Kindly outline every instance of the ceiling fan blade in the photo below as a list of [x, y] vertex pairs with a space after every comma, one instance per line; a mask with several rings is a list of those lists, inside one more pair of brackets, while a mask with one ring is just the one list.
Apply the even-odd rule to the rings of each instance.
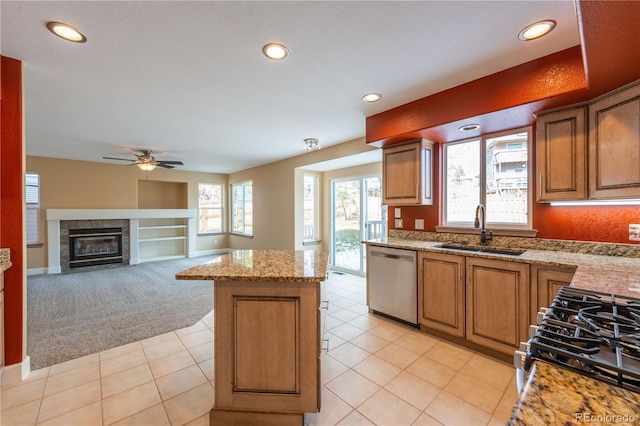
[[184, 165], [183, 162], [179, 161], [166, 161], [158, 160], [157, 162], [160, 164], [167, 164], [180, 165]]
[[158, 167], [160, 167], [168, 169], [172, 169], [175, 167], [170, 165], [164, 164], [161, 162], [159, 162], [155, 165]]
[[138, 160], [136, 160], [126, 159], [110, 157], [101, 157], [104, 159], [116, 160], [121, 161], [125, 161], [134, 162]]

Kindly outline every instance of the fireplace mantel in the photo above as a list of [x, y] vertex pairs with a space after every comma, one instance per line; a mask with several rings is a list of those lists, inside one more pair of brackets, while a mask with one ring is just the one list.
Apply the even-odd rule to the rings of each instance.
[[47, 231], [48, 241], [48, 273], [60, 273], [62, 269], [60, 259], [60, 222], [64, 220], [101, 220], [118, 219], [129, 220], [130, 237], [130, 257], [129, 264], [136, 264], [141, 263], [139, 231], [141, 227], [140, 220], [155, 219], [186, 219], [187, 226], [186, 239], [186, 256], [191, 257], [195, 255], [195, 245], [197, 230], [195, 221], [197, 214], [196, 209], [46, 209]]

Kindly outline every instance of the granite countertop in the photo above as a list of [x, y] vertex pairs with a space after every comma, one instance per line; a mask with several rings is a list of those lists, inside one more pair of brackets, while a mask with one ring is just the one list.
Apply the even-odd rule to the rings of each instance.
[[[517, 256], [513, 255], [453, 249], [439, 247], [444, 243], [440, 241], [430, 241], [395, 238], [383, 238], [385, 239], [365, 241], [367, 245], [398, 248], [421, 251], [450, 253], [483, 258], [507, 260], [515, 262], [541, 265], [567, 267], [576, 267], [577, 269], [570, 286], [585, 289], [623, 295], [630, 297], [640, 298], [640, 258], [577, 253], [565, 251], [526, 249], [523, 254]], [[504, 248], [515, 248], [508, 245]]]
[[8, 248], [1, 248], [0, 251], [0, 272], [4, 272], [12, 266], [12, 264], [10, 260], [10, 249]]
[[640, 421], [640, 394], [605, 383], [544, 362], [536, 362], [532, 368], [531, 373], [507, 424], [512, 425], [533, 425], [604, 424], [637, 425]]
[[236, 250], [231, 253], [225, 254], [210, 261], [183, 271], [176, 274], [176, 279], [183, 280], [257, 281], [284, 282], [316, 282], [325, 281], [328, 261], [328, 254], [322, 251], [304, 250]]

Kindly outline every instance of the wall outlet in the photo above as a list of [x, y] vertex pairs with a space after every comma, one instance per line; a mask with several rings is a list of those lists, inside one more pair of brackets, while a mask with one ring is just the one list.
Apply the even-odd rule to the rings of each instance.
[[213, 245], [216, 246], [217, 246], [218, 242], [218, 240], [216, 239], [213, 240]]
[[424, 219], [415, 219], [415, 229], [418, 230], [424, 230]]
[[397, 218], [401, 218], [401, 208], [395, 208], [394, 211], [394, 217]]
[[640, 224], [630, 224], [629, 227], [629, 240], [632, 241], [640, 241]]
[[395, 219], [395, 227], [396, 229], [404, 227], [403, 226], [403, 220], [401, 219]]

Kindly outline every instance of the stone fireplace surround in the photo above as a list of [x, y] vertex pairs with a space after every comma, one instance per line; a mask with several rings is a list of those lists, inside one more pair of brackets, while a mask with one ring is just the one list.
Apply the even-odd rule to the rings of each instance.
[[[123, 263], [114, 265], [117, 266], [138, 264], [142, 261], [139, 254], [139, 219], [187, 219], [187, 234], [186, 257], [192, 257], [196, 255], [195, 243], [197, 234], [196, 221], [197, 211], [193, 209], [46, 209], [47, 231], [47, 253], [48, 263], [47, 274], [69, 272], [68, 263], [69, 256], [68, 237], [69, 224], [75, 225], [71, 228], [123, 227]], [[84, 271], [89, 268], [79, 268]]]
[[[130, 256], [129, 242], [130, 238], [130, 221], [123, 219], [101, 219], [97, 220], [60, 220], [60, 264], [62, 273], [86, 271], [94, 269], [101, 269], [117, 267], [129, 264]], [[122, 262], [113, 264], [90, 266], [84, 266], [80, 268], [70, 268], [70, 246], [69, 229], [99, 229], [101, 228], [122, 228]]]

